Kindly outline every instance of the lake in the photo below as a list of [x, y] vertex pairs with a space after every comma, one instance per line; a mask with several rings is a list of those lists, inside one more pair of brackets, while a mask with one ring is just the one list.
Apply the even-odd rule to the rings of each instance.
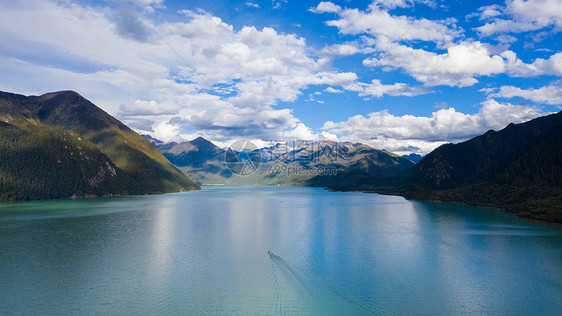
[[400, 197], [373, 194], [328, 192], [319, 188], [206, 186], [200, 191], [158, 195], [47, 201], [0, 204], [0, 314], [108, 314], [131, 315], [173, 314], [248, 315], [299, 315], [518, 314], [553, 315], [562, 312], [562, 226], [518, 220], [514, 215], [497, 210], [456, 204], [408, 201]]

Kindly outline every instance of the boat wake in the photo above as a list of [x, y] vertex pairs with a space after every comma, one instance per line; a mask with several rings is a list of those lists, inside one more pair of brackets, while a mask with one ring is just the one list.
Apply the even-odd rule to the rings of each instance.
[[[314, 282], [343, 299], [349, 303], [370, 314], [379, 315], [384, 315], [385, 313], [378, 307], [368, 303], [363, 302], [359, 299], [353, 296], [306, 271], [289, 261], [284, 259], [270, 251], [267, 252], [271, 260], [273, 270], [275, 265], [279, 267], [279, 270], [285, 273], [297, 282], [310, 296], [314, 296], [314, 291], [307, 284], [305, 278]], [[277, 278], [274, 275], [274, 285], [278, 294], [279, 292]]]

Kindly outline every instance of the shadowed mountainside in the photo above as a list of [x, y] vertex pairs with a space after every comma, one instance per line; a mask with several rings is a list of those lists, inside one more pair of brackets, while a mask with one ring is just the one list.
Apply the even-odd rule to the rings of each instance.
[[176, 168], [144, 138], [75, 92], [63, 91], [36, 96], [26, 96], [4, 92], [0, 92], [0, 149], [1, 153], [0, 178], [1, 193], [0, 200], [23, 200], [85, 196], [162, 193], [198, 189], [197, 185]]
[[482, 135], [458, 144], [446, 144], [436, 149], [419, 162], [412, 170], [410, 177], [393, 192], [412, 199], [451, 201], [502, 208], [526, 218], [558, 222], [562, 222], [562, 111], [520, 124], [511, 124], [499, 131], [489, 131]]

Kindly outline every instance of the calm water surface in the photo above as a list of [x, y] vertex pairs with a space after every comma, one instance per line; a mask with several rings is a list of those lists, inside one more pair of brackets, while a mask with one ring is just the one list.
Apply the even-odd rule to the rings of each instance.
[[496, 210], [453, 204], [415, 202], [396, 197], [357, 193], [332, 193], [315, 188], [279, 187], [204, 187], [202, 191], [163, 195], [0, 204], [0, 314], [132, 314], [292, 315], [423, 314], [518, 314], [553, 315], [562, 312], [562, 227], [519, 220], [512, 215]]

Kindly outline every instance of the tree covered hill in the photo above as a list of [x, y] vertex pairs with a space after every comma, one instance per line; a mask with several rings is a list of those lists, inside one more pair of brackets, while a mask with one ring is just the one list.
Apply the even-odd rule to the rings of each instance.
[[499, 131], [489, 131], [485, 134], [459, 144], [446, 144], [436, 149], [419, 162], [412, 170], [410, 177], [398, 188], [397, 193], [413, 199], [437, 200], [462, 202], [472, 204], [499, 207], [515, 213], [522, 217], [549, 221], [562, 222], [562, 112], [538, 118], [522, 124], [511, 124]]
[[0, 200], [5, 201], [69, 197], [74, 196], [140, 194], [171, 192], [198, 189], [198, 185], [192, 181], [174, 166], [144, 138], [75, 92], [63, 91], [37, 96], [25, 96], [0, 91]]

